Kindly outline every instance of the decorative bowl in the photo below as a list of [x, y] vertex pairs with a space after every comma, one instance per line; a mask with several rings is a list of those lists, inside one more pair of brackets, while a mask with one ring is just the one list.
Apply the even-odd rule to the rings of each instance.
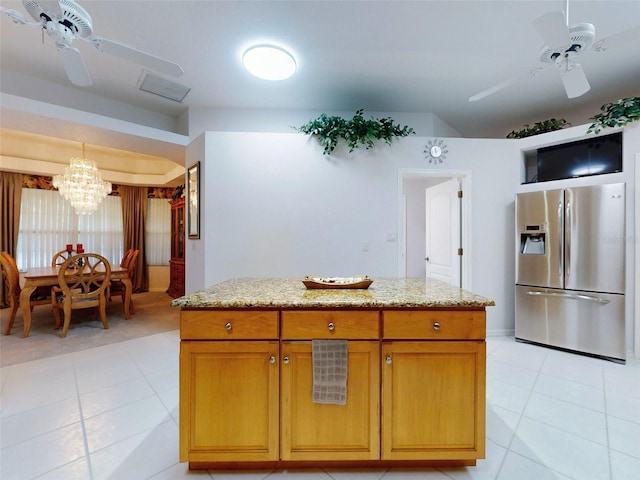
[[367, 276], [343, 277], [317, 277], [306, 275], [303, 282], [307, 289], [366, 289], [374, 282]]

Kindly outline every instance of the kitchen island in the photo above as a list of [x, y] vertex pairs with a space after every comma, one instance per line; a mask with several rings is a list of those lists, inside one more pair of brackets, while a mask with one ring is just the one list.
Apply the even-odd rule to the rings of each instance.
[[[472, 465], [485, 454], [486, 307], [494, 305], [494, 301], [435, 280], [419, 278], [376, 278], [368, 289], [332, 289], [308, 290], [299, 279], [242, 278], [229, 280], [172, 301], [172, 306], [181, 307], [180, 386], [180, 461], [189, 463], [191, 469], [362, 466]], [[319, 364], [315, 363], [312, 347], [329, 339], [346, 347], [346, 402], [317, 403], [313, 395]]]

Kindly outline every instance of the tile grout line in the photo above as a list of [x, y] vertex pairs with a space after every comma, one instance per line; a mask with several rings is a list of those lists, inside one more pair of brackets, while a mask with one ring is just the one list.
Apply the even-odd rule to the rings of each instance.
[[[535, 381], [533, 382], [528, 394], [527, 399], [520, 414], [517, 422], [515, 426], [513, 435], [508, 445], [504, 456], [497, 469], [495, 478], [498, 479], [506, 461], [507, 456], [510, 452], [521, 456], [535, 462], [535, 460], [523, 456], [511, 450], [512, 446], [517, 434], [518, 429], [520, 425], [528, 404], [534, 392], [535, 386], [539, 379], [545, 363], [548, 357], [548, 353], [545, 353], [543, 360], [540, 364], [540, 367], [537, 369]], [[556, 471], [543, 464], [540, 464], [551, 470]]]
[[609, 476], [610, 479], [613, 479], [613, 472], [611, 454], [610, 438], [609, 421], [609, 417], [607, 405], [607, 388], [605, 368], [603, 368], [602, 371], [603, 393], [604, 409], [605, 428], [606, 436], [606, 447], [608, 464]]
[[79, 390], [78, 378], [77, 376], [76, 361], [75, 354], [71, 354], [74, 376], [74, 380], [76, 391], [76, 396], [78, 404], [81, 425], [83, 438], [83, 442], [85, 451], [85, 456], [87, 461], [87, 465], [89, 472], [89, 478], [93, 479], [92, 463], [91, 460], [90, 451], [88, 443], [88, 438], [85, 423], [85, 419], [83, 413], [81, 397]]

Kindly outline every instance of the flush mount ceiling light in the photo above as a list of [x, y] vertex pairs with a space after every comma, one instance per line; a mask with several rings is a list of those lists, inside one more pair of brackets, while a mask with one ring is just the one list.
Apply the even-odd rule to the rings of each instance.
[[260, 45], [249, 48], [245, 51], [242, 58], [243, 64], [250, 73], [260, 78], [268, 80], [283, 80], [293, 75], [296, 70], [296, 61], [290, 53], [279, 47], [268, 45]]

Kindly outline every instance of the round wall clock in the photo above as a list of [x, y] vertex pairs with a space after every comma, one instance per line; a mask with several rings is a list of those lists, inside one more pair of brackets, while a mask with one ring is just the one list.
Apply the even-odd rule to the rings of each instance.
[[448, 151], [446, 143], [441, 139], [433, 139], [428, 142], [424, 150], [425, 158], [429, 160], [429, 163], [435, 163], [433, 164], [442, 163], [446, 159], [446, 155]]

